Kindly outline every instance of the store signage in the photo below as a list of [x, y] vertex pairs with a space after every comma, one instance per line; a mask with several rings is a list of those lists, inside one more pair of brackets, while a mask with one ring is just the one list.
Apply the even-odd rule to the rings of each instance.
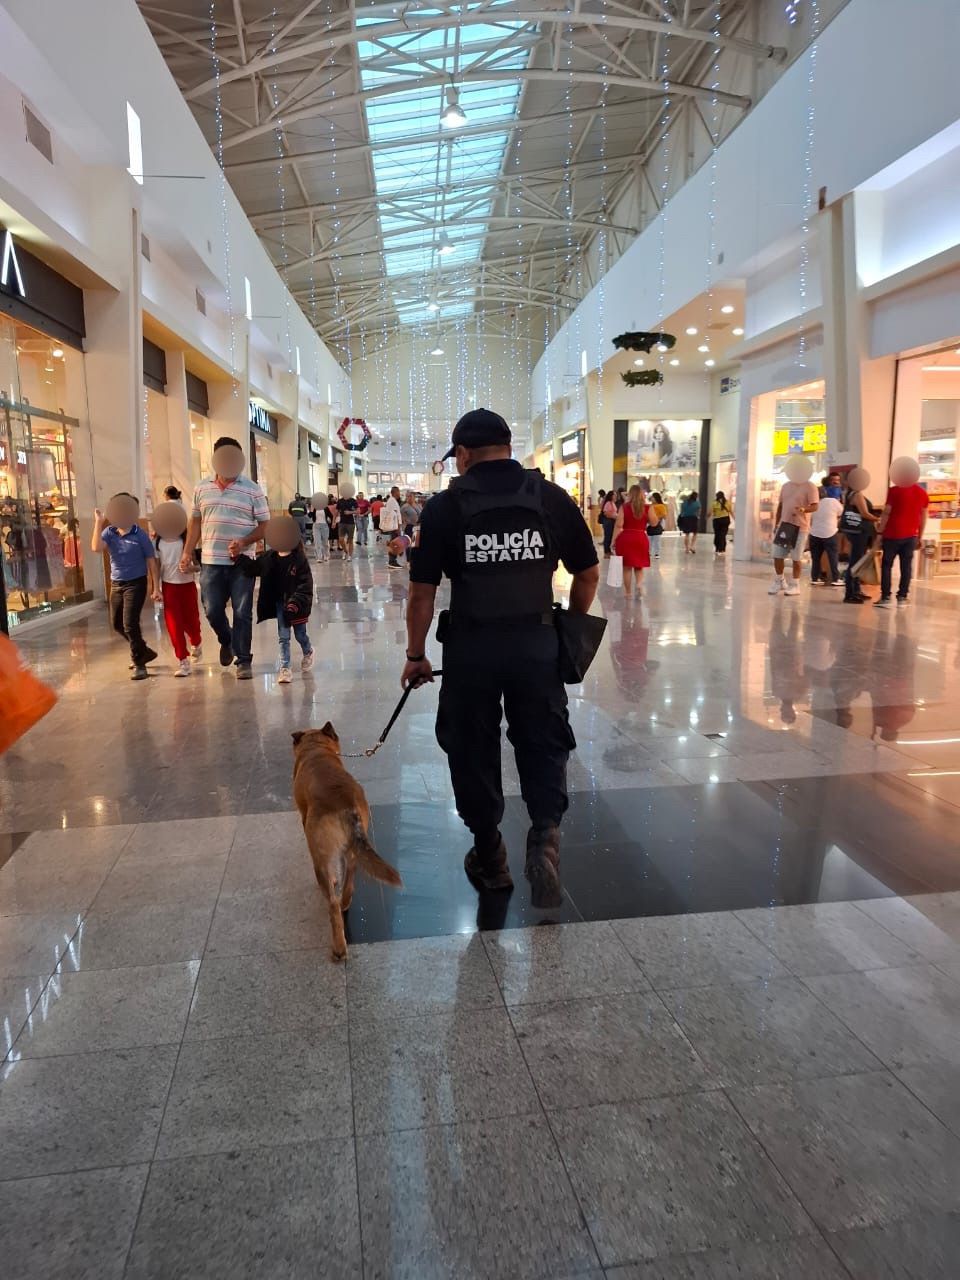
[[811, 423], [787, 428], [779, 428], [774, 431], [773, 456], [782, 456], [794, 453], [816, 453], [825, 452], [827, 448], [827, 429], [825, 423]]
[[310, 456], [320, 458], [324, 455], [320, 443], [311, 437], [308, 440], [308, 451]]
[[251, 400], [248, 404], [248, 418], [250, 426], [275, 440], [278, 440], [278, 426], [276, 418], [265, 409]]
[[581, 434], [578, 432], [561, 439], [560, 446], [561, 457], [563, 460], [576, 459], [580, 457], [581, 449]]
[[0, 286], [9, 291], [15, 291], [21, 299], [26, 299], [26, 291], [14, 241], [12, 234], [8, 229], [3, 231], [3, 241], [2, 260], [0, 260]]
[[740, 378], [733, 376], [722, 376], [720, 384], [720, 394], [726, 394], [739, 389], [741, 384]]

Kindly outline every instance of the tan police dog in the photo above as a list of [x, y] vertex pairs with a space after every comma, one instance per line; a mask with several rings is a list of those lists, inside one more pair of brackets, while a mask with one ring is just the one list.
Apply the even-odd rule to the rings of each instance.
[[358, 864], [372, 879], [402, 888], [401, 875], [377, 854], [368, 837], [370, 811], [362, 786], [347, 772], [342, 762], [338, 735], [328, 721], [321, 730], [294, 731], [294, 799], [299, 811], [318, 883], [328, 901], [334, 959], [344, 959], [347, 954], [343, 914], [349, 907], [353, 896], [355, 869]]

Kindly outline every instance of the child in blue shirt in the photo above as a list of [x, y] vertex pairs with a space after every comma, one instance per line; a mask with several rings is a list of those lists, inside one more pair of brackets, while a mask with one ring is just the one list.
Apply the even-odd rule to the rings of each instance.
[[105, 513], [98, 509], [94, 513], [95, 518], [91, 547], [94, 552], [108, 551], [111, 565], [110, 609], [113, 628], [128, 640], [134, 672], [132, 680], [148, 679], [146, 664], [156, 659], [157, 653], [147, 645], [142, 634], [140, 616], [148, 594], [160, 590], [155, 548], [148, 534], [135, 522], [139, 512], [139, 501], [132, 495], [122, 491], [111, 498]]

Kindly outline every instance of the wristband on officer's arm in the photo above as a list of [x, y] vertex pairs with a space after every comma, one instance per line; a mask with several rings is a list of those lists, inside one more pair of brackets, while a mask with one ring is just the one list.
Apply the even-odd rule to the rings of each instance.
[[406, 656], [407, 662], [419, 662], [424, 661], [426, 657], [425, 653], [418, 655], [411, 655], [407, 652]]

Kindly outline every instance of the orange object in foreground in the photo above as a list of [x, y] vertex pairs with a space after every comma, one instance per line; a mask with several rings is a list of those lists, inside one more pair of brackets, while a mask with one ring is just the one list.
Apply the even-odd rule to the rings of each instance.
[[0, 755], [4, 752], [46, 714], [50, 711], [57, 701], [57, 696], [52, 689], [36, 677], [22, 661], [16, 646], [8, 637], [0, 634], [0, 704], [3, 708], [3, 714], [0, 718]]

